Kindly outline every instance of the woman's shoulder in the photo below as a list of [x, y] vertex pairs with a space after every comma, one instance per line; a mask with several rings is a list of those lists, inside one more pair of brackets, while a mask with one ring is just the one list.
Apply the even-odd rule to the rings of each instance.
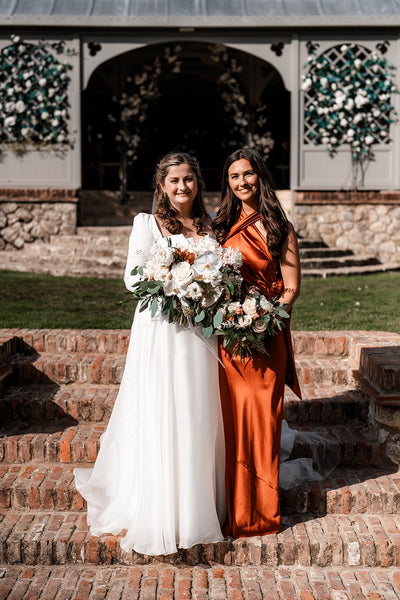
[[136, 229], [142, 229], [153, 228], [154, 224], [154, 215], [149, 213], [140, 212], [134, 217], [133, 222], [133, 228]]

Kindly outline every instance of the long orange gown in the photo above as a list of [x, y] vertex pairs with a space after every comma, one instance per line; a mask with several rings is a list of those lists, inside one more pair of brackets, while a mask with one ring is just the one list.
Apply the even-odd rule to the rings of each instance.
[[[268, 355], [260, 353], [243, 362], [230, 356], [223, 348], [220, 339], [219, 354], [225, 368], [220, 367], [220, 386], [226, 445], [226, 467], [227, 519], [223, 528], [224, 534], [236, 537], [262, 535], [280, 531], [281, 524], [279, 500], [279, 461], [284, 387], [286, 382], [300, 397], [300, 391], [295, 368], [288, 318], [286, 328], [274, 336], [265, 338]], [[278, 261], [271, 256], [265, 237], [253, 224], [260, 218], [258, 213], [246, 216], [243, 210], [238, 221], [233, 227], [223, 245], [232, 247], [241, 251], [244, 260], [241, 273], [245, 281], [256, 286], [268, 299], [279, 295], [283, 289], [283, 282], [278, 270]]]

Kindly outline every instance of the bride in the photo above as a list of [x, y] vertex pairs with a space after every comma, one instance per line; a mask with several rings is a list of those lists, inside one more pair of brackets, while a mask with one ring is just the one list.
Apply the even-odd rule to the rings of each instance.
[[[178, 548], [188, 548], [196, 544], [216, 542], [223, 539], [220, 526], [224, 519], [226, 507], [224, 480], [224, 443], [218, 379], [218, 364], [209, 348], [193, 329], [188, 329], [158, 318], [152, 319], [149, 310], [137, 311], [133, 322], [124, 373], [119, 392], [107, 429], [101, 439], [99, 454], [93, 469], [75, 469], [76, 486], [88, 504], [88, 524], [93, 535], [126, 533], [121, 540], [121, 549], [151, 555], [174, 554]], [[124, 280], [130, 290], [136, 279], [131, 273], [135, 265], [144, 265], [150, 246], [163, 237], [175, 239], [190, 238], [195, 242], [212, 233], [210, 217], [206, 213], [202, 198], [203, 184], [197, 161], [185, 153], [172, 153], [165, 156], [158, 165], [155, 176], [155, 215], [140, 213], [134, 219]]]

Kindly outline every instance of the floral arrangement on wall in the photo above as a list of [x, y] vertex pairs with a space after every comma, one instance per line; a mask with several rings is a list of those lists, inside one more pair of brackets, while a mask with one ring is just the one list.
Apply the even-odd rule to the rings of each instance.
[[353, 187], [364, 183], [365, 171], [368, 162], [374, 158], [372, 145], [390, 142], [390, 125], [398, 120], [396, 112], [391, 100], [391, 94], [398, 92], [392, 77], [394, 66], [381, 55], [354, 44], [345, 44], [332, 48], [317, 57], [315, 45], [310, 45], [310, 53], [307, 64], [308, 72], [302, 79], [302, 89], [306, 93], [305, 104], [305, 121], [312, 126], [306, 136], [316, 145], [325, 144], [329, 153], [333, 155], [342, 144], [349, 144], [353, 169]]
[[223, 67], [223, 71], [217, 80], [222, 102], [231, 133], [228, 145], [232, 147], [247, 146], [255, 148], [267, 159], [274, 146], [274, 141], [270, 131], [266, 130], [267, 119], [265, 113], [267, 107], [263, 104], [259, 104], [254, 111], [251, 110], [240, 84], [239, 78], [242, 68], [235, 58], [231, 58], [225, 46], [217, 44], [209, 45], [210, 59]]
[[128, 165], [138, 159], [139, 147], [143, 137], [144, 125], [147, 119], [150, 106], [161, 99], [160, 86], [161, 78], [167, 73], [179, 73], [182, 62], [179, 57], [182, 48], [177, 45], [173, 47], [166, 46], [162, 54], [156, 56], [152, 64], [145, 64], [139, 72], [132, 76], [127, 76], [125, 80], [125, 86], [120, 96], [114, 96], [115, 110], [108, 117], [110, 121], [116, 123], [117, 131], [115, 139], [121, 155], [121, 161], [119, 173], [120, 183], [120, 193], [123, 203], [127, 198], [127, 181]]
[[73, 67], [66, 62], [60, 62], [54, 55], [54, 51], [60, 54], [64, 52], [64, 43], [51, 44], [42, 41], [37, 44], [27, 43], [14, 34], [11, 38], [12, 43], [1, 50], [0, 91], [0, 144], [13, 144], [21, 150], [27, 145], [44, 146], [64, 145], [71, 142], [68, 121], [70, 117], [69, 112], [68, 87], [70, 80], [69, 72]]

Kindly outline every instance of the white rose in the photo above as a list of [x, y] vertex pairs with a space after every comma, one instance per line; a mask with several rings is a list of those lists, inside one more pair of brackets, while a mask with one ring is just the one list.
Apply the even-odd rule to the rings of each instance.
[[365, 143], [368, 145], [372, 144], [374, 142], [374, 138], [372, 136], [368, 135], [365, 138]]
[[193, 264], [193, 271], [196, 278], [205, 282], [215, 284], [220, 283], [222, 275], [219, 270], [222, 266], [222, 262], [219, 256], [210, 251], [206, 251], [196, 258]]
[[167, 266], [159, 265], [154, 271], [154, 279], [157, 281], [165, 282], [168, 276], [170, 271], [168, 267]]
[[265, 331], [267, 326], [264, 318], [260, 317], [255, 320], [252, 325], [253, 329], [256, 333], [261, 333]]
[[4, 121], [4, 126], [7, 127], [11, 127], [15, 125], [16, 121], [16, 117], [14, 116], [9, 116], [11, 117], [7, 117]]
[[237, 326], [241, 328], [247, 327], [252, 324], [252, 317], [249, 315], [245, 315], [247, 314], [238, 317], [238, 319]]
[[219, 243], [213, 238], [211, 236], [207, 235], [202, 237], [201, 237], [199, 241], [197, 243], [197, 249], [201, 251], [207, 251], [212, 252], [216, 254], [221, 254], [223, 250]]
[[149, 252], [149, 253], [152, 258], [151, 260], [156, 262], [160, 265], [164, 266], [168, 266], [172, 263], [173, 259], [173, 252], [172, 248], [167, 245], [168, 244], [166, 240], [163, 240], [153, 245]]
[[44, 110], [41, 114], [41, 118], [42, 120], [46, 120], [49, 116], [49, 113], [45, 111]]
[[347, 132], [347, 137], [350, 138], [354, 137], [354, 133], [355, 134], [353, 129], [349, 129]]
[[257, 312], [256, 303], [256, 299], [247, 297], [243, 303], [242, 306], [243, 310], [246, 315], [255, 316], [253, 315]]
[[25, 104], [22, 100], [18, 100], [20, 101], [17, 101], [15, 106], [18, 113], [20, 113], [24, 112], [25, 108], [26, 108]]
[[173, 265], [170, 272], [173, 280], [175, 281], [177, 285], [181, 287], [189, 285], [193, 280], [193, 274], [191, 266], [188, 262], [184, 261]]
[[194, 283], [189, 284], [187, 288], [186, 295], [187, 298], [195, 300], [199, 300], [202, 296], [203, 295], [203, 291], [202, 287], [196, 282], [192, 282]]
[[39, 84], [42, 88], [43, 87], [46, 85], [47, 81], [45, 78], [41, 78], [40, 80], [39, 78]]
[[307, 78], [303, 81], [302, 86], [302, 90], [304, 91], [308, 91], [312, 86], [312, 80], [309, 78]]

